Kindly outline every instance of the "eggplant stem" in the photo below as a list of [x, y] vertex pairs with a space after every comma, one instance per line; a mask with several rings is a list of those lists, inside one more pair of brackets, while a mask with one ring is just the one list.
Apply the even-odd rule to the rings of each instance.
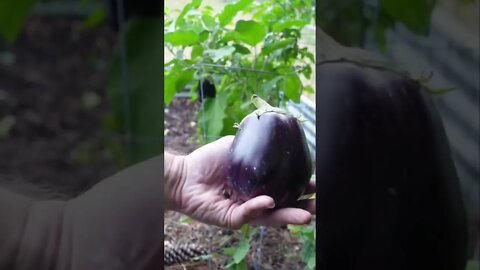
[[271, 109], [274, 107], [272, 106], [264, 100], [258, 96], [254, 94], [253, 96], [252, 94], [251, 100], [254, 105], [257, 109], [263, 109], [268, 110], [266, 109]]

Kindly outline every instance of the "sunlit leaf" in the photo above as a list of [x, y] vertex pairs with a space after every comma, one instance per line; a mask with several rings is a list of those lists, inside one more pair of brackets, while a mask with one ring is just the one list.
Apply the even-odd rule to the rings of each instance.
[[202, 56], [204, 51], [203, 47], [200, 45], [194, 45], [192, 48], [191, 55], [191, 59], [193, 60], [197, 58], [198, 57]]
[[291, 19], [285, 19], [287, 20], [283, 20], [272, 25], [272, 32], [279, 32], [285, 29], [295, 27], [299, 28], [304, 26], [309, 22], [303, 21], [305, 20]]
[[237, 39], [248, 44], [248, 45], [255, 46], [264, 39], [267, 30], [264, 24], [251, 20], [241, 20], [236, 23], [235, 30]]
[[239, 264], [245, 258], [248, 253], [250, 249], [250, 244], [248, 240], [248, 239], [245, 238], [241, 240], [237, 247], [233, 256], [235, 263]]
[[262, 54], [268, 54], [278, 49], [281, 49], [293, 44], [297, 41], [295, 38], [290, 38], [283, 40], [272, 43], [267, 45], [262, 48]]
[[165, 41], [166, 42], [170, 43], [175, 46], [188, 46], [194, 44], [198, 42], [198, 36], [194, 31], [190, 30], [186, 31], [182, 30], [177, 30], [177, 31], [166, 33], [164, 37]]
[[205, 53], [206, 54], [211, 57], [212, 57], [213, 61], [215, 61], [215, 62], [227, 56], [231, 56], [231, 55], [235, 50], [236, 49], [232, 46], [228, 46], [218, 49], [216, 49], [206, 50]]
[[237, 14], [238, 12], [243, 10], [247, 8], [253, 1], [254, 0], [240, 0], [235, 3], [231, 4], [227, 4], [219, 15], [219, 25], [223, 27], [229, 24]]
[[290, 99], [296, 103], [300, 103], [300, 96], [302, 88], [302, 83], [300, 79], [297, 74], [291, 74], [293, 75], [288, 75], [286, 76], [285, 95]]
[[217, 92], [217, 93], [215, 98], [208, 98], [204, 100], [204, 105], [205, 113], [200, 115], [200, 125], [202, 129], [204, 128], [205, 133], [210, 137], [215, 137], [220, 135], [223, 128], [223, 120], [225, 117], [225, 111], [227, 104], [228, 92]]
[[249, 54], [251, 53], [249, 49], [246, 47], [239, 44], [234, 44], [235, 52], [242, 54]]
[[215, 29], [216, 25], [215, 19], [213, 17], [204, 14], [202, 17], [202, 24], [204, 29], [209, 31], [213, 31]]

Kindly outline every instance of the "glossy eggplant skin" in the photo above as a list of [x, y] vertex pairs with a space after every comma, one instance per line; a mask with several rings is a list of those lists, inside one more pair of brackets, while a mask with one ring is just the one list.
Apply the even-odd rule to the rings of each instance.
[[298, 197], [302, 195], [309, 183], [312, 172], [312, 162], [303, 128], [300, 123], [295, 117], [275, 112], [267, 112], [258, 116], [254, 112], [245, 117], [240, 125], [229, 153], [226, 168], [228, 185], [232, 192], [232, 199], [239, 201], [245, 201], [259, 195], [269, 195], [275, 200], [275, 208], [280, 208], [294, 204]]
[[466, 217], [457, 176], [442, 123], [432, 101], [419, 84], [403, 74], [343, 61], [321, 64], [317, 66], [317, 163], [316, 167], [317, 203], [317, 247], [318, 269], [420, 270], [430, 269], [443, 270], [465, 270], [467, 258], [467, 232]]

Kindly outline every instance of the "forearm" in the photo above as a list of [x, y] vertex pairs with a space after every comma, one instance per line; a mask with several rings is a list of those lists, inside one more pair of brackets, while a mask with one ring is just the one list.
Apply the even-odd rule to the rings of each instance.
[[159, 156], [130, 167], [99, 183], [83, 194], [68, 201], [37, 200], [0, 188], [0, 269], [20, 270], [25, 269], [47, 270], [54, 269], [128, 269], [127, 265], [118, 266], [118, 261], [108, 259], [124, 253], [132, 255], [122, 258], [127, 262], [135, 263], [149, 256], [159, 258], [134, 269], [157, 269], [161, 262], [163, 207], [164, 203], [162, 173], [163, 156]]
[[186, 172], [185, 163], [185, 157], [180, 155], [174, 155], [169, 153], [165, 153], [164, 168], [164, 182], [165, 180], [164, 188], [165, 210], [178, 210], [181, 193]]
[[58, 241], [61, 229], [63, 208], [64, 202], [56, 201], [46, 201], [34, 200], [25, 196], [10, 191], [5, 189], [0, 189], [0, 269], [52, 269], [54, 264], [58, 246]]

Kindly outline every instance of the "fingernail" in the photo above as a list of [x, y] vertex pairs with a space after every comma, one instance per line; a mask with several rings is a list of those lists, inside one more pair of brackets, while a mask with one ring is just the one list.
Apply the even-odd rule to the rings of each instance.
[[275, 207], [275, 202], [272, 201], [271, 205], [270, 203], [268, 207], [269, 208], [271, 209]]

